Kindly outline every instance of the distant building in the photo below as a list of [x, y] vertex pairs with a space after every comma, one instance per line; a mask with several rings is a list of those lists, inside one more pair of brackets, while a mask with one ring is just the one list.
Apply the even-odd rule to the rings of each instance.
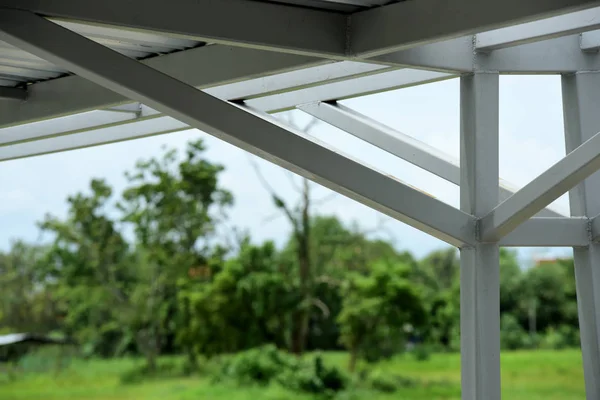
[[555, 257], [539, 257], [533, 259], [534, 265], [534, 267], [537, 267], [550, 264], [554, 264], [558, 263], [562, 261], [567, 261], [569, 260], [565, 258]]

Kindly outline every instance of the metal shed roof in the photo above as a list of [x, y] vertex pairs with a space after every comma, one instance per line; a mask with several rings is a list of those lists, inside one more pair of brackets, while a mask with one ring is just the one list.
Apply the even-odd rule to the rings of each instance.
[[[461, 249], [462, 398], [466, 400], [500, 400], [499, 323], [499, 246], [577, 246], [576, 266], [587, 399], [600, 399], [600, 330], [600, 306], [595, 298], [600, 289], [597, 266], [600, 262], [600, 174], [600, 117], [600, 0], [409, 0], [400, 2], [379, 0], [283, 0], [275, 2], [244, 0], [108, 0], [90, 2], [78, 0], [0, 0], [0, 161], [74, 149], [191, 128], [197, 128], [321, 184]], [[568, 156], [519, 190], [498, 179], [499, 75], [504, 74], [541, 74], [561, 74]], [[461, 84], [461, 160], [455, 160], [444, 153], [337, 103], [341, 99], [459, 77]], [[297, 108], [461, 187], [461, 209], [455, 208], [370, 167], [271, 117], [267, 114]], [[545, 206], [570, 189], [572, 218], [563, 216]]]
[[[59, 20], [55, 22], [62, 26], [129, 57], [140, 60], [146, 58], [170, 53], [203, 45], [202, 42], [186, 39], [176, 38], [149, 32], [132, 31], [120, 28], [94, 25]], [[0, 41], [0, 86], [14, 87], [67, 75], [68, 71], [62, 67], [53, 64], [7, 43]]]

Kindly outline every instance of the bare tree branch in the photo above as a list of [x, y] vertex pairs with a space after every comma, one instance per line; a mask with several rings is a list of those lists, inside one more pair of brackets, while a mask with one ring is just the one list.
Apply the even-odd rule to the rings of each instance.
[[326, 304], [324, 302], [317, 298], [311, 298], [310, 300], [311, 304], [315, 306], [320, 309], [324, 317], [327, 318], [330, 316], [330, 311]]
[[[263, 186], [269, 193], [273, 199], [279, 198], [275, 191], [265, 178], [262, 173], [258, 165], [253, 158], [249, 155], [249, 161], [254, 169], [257, 176], [259, 180]], [[282, 209], [288, 218], [293, 227], [295, 232], [299, 232], [300, 227], [299, 222], [294, 216], [292, 211], [288, 207], [283, 201], [280, 205]]]
[[312, 118], [311, 121], [309, 121], [302, 131], [306, 133], [310, 133], [311, 130], [320, 123], [320, 120], [316, 118]]
[[297, 183], [295, 179], [294, 180], [295, 176], [291, 171], [285, 171], [290, 181], [290, 182], [293, 187], [298, 193], [302, 193], [302, 189]]
[[316, 200], [312, 200], [314, 201], [312, 203], [316, 206], [321, 206], [334, 199], [338, 197], [338, 193], [334, 192], [333, 192], [329, 194], [320, 199]]
[[329, 286], [332, 287], [336, 287], [340, 285], [341, 285], [341, 281], [326, 275], [322, 275], [315, 278], [315, 283], [325, 283]]

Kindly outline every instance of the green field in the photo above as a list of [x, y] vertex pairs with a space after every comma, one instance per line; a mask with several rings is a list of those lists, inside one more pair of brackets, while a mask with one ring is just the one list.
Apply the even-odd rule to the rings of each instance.
[[[276, 400], [285, 399], [298, 400], [314, 398], [306, 395], [298, 395], [274, 386], [266, 388], [241, 388], [223, 385], [211, 384], [209, 379], [201, 376], [171, 379], [161, 379], [135, 384], [122, 384], [119, 379], [122, 374], [139, 364], [139, 360], [122, 359], [105, 361], [77, 361], [72, 363], [69, 368], [58, 373], [31, 374], [22, 376], [11, 382], [0, 381], [0, 400], [71, 400], [75, 399], [90, 400], [128, 400], [132, 399], [167, 400], [207, 399], [224, 400], [249, 400], [254, 399]], [[571, 400], [584, 399], [584, 389], [581, 352], [573, 350], [563, 351], [544, 351], [503, 353], [502, 358], [502, 376], [503, 398], [511, 400]], [[420, 380], [418, 385], [389, 394], [368, 391], [347, 393], [339, 397], [345, 399], [362, 399], [366, 397], [370, 400], [405, 399], [460, 399], [460, 362], [458, 354], [436, 354], [427, 361], [417, 361], [407, 355], [379, 365], [378, 369]], [[326, 357], [327, 364], [346, 365], [346, 354], [329, 353]]]

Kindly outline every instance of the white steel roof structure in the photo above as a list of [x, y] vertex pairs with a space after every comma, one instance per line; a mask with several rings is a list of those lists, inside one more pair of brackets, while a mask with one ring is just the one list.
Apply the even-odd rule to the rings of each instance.
[[[460, 248], [461, 256], [461, 339], [462, 399], [467, 400], [500, 400], [499, 246], [569, 246], [574, 248], [581, 337], [587, 400], [600, 398], [600, 218], [600, 134], [600, 0], [292, 0], [282, 1], [234, 0], [0, 0], [0, 161], [51, 153], [193, 128], [197, 128], [321, 184]], [[523, 188], [516, 190], [498, 177], [499, 74], [561, 74], [567, 156]], [[461, 153], [460, 161], [337, 103], [341, 99], [453, 78], [461, 79]], [[460, 210], [348, 157], [273, 118], [268, 114], [297, 108], [458, 185], [462, 191]], [[572, 216], [565, 216], [545, 207], [569, 190]]]

